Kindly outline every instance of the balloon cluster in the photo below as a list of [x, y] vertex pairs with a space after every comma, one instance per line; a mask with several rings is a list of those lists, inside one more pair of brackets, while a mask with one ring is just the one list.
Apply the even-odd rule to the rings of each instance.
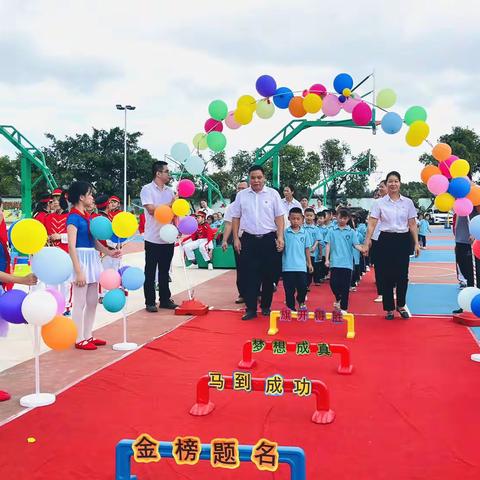
[[431, 193], [435, 195], [435, 205], [437, 209], [443, 212], [447, 212], [453, 209], [458, 216], [468, 216], [472, 211], [474, 206], [480, 205], [480, 187], [472, 182], [468, 177], [470, 169], [470, 164], [465, 160], [453, 155], [451, 147], [445, 143], [439, 143], [432, 148], [432, 156], [438, 161], [438, 165], [431, 164], [424, 167], [421, 173], [421, 178]]
[[[188, 146], [184, 143], [176, 143], [171, 148], [170, 152], [173, 159], [182, 165], [188, 173], [194, 176], [202, 173], [205, 167], [203, 159], [197, 155], [192, 155]], [[203, 134], [197, 134], [192, 142], [197, 150], [201, 150], [207, 147], [206, 141]], [[219, 132], [211, 132], [214, 133], [221, 133]], [[221, 148], [223, 149], [225, 145]]]
[[[459, 292], [458, 299], [459, 306], [466, 312], [471, 312], [480, 318], [480, 289], [475, 287], [466, 287]], [[471, 234], [475, 239], [472, 246], [473, 253], [477, 259], [480, 259], [480, 216], [475, 216], [470, 222], [469, 229]]]
[[135, 267], [123, 266], [118, 271], [114, 269], [107, 269], [101, 272], [99, 281], [101, 286], [108, 291], [103, 298], [102, 304], [107, 312], [116, 313], [123, 309], [126, 303], [126, 290], [137, 290], [143, 286], [145, 279], [144, 272], [139, 268]]
[[90, 221], [90, 231], [93, 237], [99, 240], [110, 240], [116, 243], [126, 239], [134, 235], [138, 228], [138, 222], [134, 214], [127, 212], [120, 212], [110, 221], [107, 217], [101, 216], [97, 216]]

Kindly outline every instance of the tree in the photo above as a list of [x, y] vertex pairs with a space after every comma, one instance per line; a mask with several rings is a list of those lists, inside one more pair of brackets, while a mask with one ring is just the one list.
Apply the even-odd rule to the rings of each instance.
[[[368, 183], [369, 175], [349, 175], [345, 177], [344, 186], [344, 193], [346, 197], [355, 198], [360, 198], [365, 196], [368, 191]], [[352, 156], [352, 164], [358, 163], [352, 171], [372, 171], [377, 168], [377, 157], [371, 153], [370, 149], [365, 152], [361, 152], [358, 156]]]
[[412, 181], [407, 183], [402, 184], [401, 189], [402, 194], [412, 199], [413, 202], [417, 205], [420, 198], [433, 198], [432, 194], [431, 194], [426, 186], [423, 182]]
[[0, 156], [0, 196], [20, 196], [20, 158], [11, 159], [7, 156]]
[[[98, 192], [121, 195], [123, 194], [124, 136], [123, 130], [116, 127], [109, 131], [94, 129], [92, 134], [85, 133], [67, 137], [63, 140], [59, 140], [52, 133], [45, 134], [52, 144], [44, 149], [44, 153], [48, 164], [59, 185], [66, 188], [75, 180], [82, 180], [90, 182]], [[137, 132], [127, 134], [127, 164], [128, 194], [132, 197], [138, 196], [142, 185], [151, 181], [151, 165], [155, 160], [147, 150], [139, 147], [138, 142], [142, 134]]]

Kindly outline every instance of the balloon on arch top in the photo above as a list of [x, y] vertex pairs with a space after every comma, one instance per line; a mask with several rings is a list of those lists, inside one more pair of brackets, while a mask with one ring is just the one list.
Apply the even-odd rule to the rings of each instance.
[[221, 122], [222, 121], [226, 118], [228, 113], [228, 109], [227, 105], [224, 101], [220, 100], [213, 100], [209, 105], [208, 110], [211, 117], [213, 119]]
[[256, 89], [259, 94], [263, 97], [270, 97], [274, 95], [277, 89], [277, 85], [275, 80], [272, 76], [268, 75], [262, 75], [257, 79], [256, 84]]
[[339, 73], [335, 78], [333, 84], [335, 91], [339, 94], [343, 94], [343, 90], [347, 88], [348, 89], [352, 89], [353, 87], [353, 80], [351, 76], [349, 74], [345, 73]]
[[277, 108], [284, 109], [289, 109], [289, 104], [294, 95], [292, 90], [287, 87], [279, 87], [276, 91], [273, 97], [273, 102]]

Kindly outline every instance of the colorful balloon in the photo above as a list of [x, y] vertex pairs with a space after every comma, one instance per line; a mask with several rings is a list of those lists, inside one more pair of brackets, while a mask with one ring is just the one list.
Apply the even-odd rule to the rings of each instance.
[[438, 167], [434, 165], [427, 165], [422, 169], [421, 174], [421, 179], [424, 184], [427, 184], [429, 178], [433, 175], [441, 174], [442, 173], [439, 167]]
[[111, 221], [106, 217], [100, 215], [90, 220], [90, 231], [93, 237], [99, 240], [106, 240], [110, 238], [113, 232], [112, 227]]
[[113, 290], [120, 287], [121, 283], [121, 277], [116, 269], [104, 269], [100, 275], [99, 282], [102, 287], [107, 290]]
[[410, 124], [410, 127], [406, 135], [406, 141], [410, 146], [415, 147], [421, 145], [427, 138], [430, 130], [428, 124], [421, 120], [417, 120]]
[[114, 216], [112, 223], [112, 229], [115, 235], [119, 237], [126, 238], [133, 236], [136, 232], [138, 228], [138, 221], [134, 214], [127, 212], [123, 211]]
[[471, 201], [469, 199], [465, 198], [459, 198], [455, 201], [453, 209], [455, 213], [459, 216], [469, 216], [473, 210], [473, 205]]
[[186, 161], [186, 160], [190, 155], [190, 150], [187, 144], [179, 142], [180, 143], [175, 143], [171, 148], [170, 153], [173, 158], [178, 162], [182, 163]]
[[[204, 150], [208, 147], [206, 138], [206, 134], [202, 133], [197, 133], [194, 137], [192, 142], [194, 146], [197, 150]], [[186, 164], [187, 159], [188, 161], [189, 156], [185, 161]]]
[[308, 90], [308, 92], [314, 94], [318, 95], [323, 99], [326, 94], [327, 94], [327, 90], [325, 86], [321, 84], [313, 84]]
[[397, 113], [393, 112], [389, 112], [382, 118], [381, 125], [382, 129], [385, 133], [390, 134], [394, 134], [398, 133], [401, 129], [403, 124], [403, 120]]
[[325, 116], [336, 116], [340, 111], [343, 105], [339, 101], [337, 96], [333, 94], [328, 94], [323, 98], [322, 110]]
[[361, 126], [365, 126], [369, 124], [372, 118], [372, 111], [369, 105], [365, 102], [361, 102], [355, 106], [352, 112], [352, 119], [355, 124]]
[[[475, 240], [472, 245], [472, 249], [473, 253], [477, 259], [480, 259], [480, 241], [476, 240]], [[478, 290], [477, 294], [480, 294], [480, 290], [478, 289], [476, 290]]]
[[21, 306], [22, 315], [29, 324], [40, 326], [44, 325], [50, 322], [57, 313], [58, 304], [55, 298], [51, 293], [44, 290], [36, 290], [29, 293], [24, 299]]
[[480, 205], [480, 188], [477, 184], [472, 184], [471, 187], [469, 194], [465, 197], [467, 198], [471, 201], [474, 206], [476, 206]]
[[224, 101], [220, 100], [213, 100], [209, 105], [208, 110], [210, 115], [214, 120], [223, 121], [226, 117], [228, 113], [228, 109], [227, 105]]
[[457, 299], [459, 305], [463, 310], [467, 312], [471, 312], [471, 302], [475, 296], [480, 294], [480, 289], [473, 287], [466, 287], [459, 292]]
[[451, 179], [448, 189], [448, 193], [449, 193], [456, 198], [461, 198], [466, 197], [470, 191], [470, 181], [466, 178], [459, 177]]
[[56, 289], [57, 288], [50, 287], [52, 288], [47, 288], [46, 291], [48, 292], [55, 298], [57, 306], [56, 314], [58, 315], [62, 315], [65, 311], [66, 305], [65, 297], [62, 292]]
[[176, 227], [172, 224], [168, 224], [161, 227], [159, 234], [161, 239], [167, 243], [174, 243], [178, 235], [178, 231]]
[[342, 105], [343, 110], [348, 113], [352, 113], [355, 106], [361, 103], [361, 99], [355, 98], [354, 99], [351, 95]]
[[480, 240], [480, 216], [476, 216], [470, 220], [469, 229], [470, 233], [475, 239]]
[[73, 275], [73, 264], [69, 254], [60, 248], [56, 247], [45, 247], [34, 255], [31, 257], [31, 268], [33, 273], [43, 282], [48, 285], [57, 285], [65, 282]]
[[445, 193], [438, 195], [435, 199], [434, 203], [437, 209], [441, 211], [442, 212], [446, 212], [450, 211], [453, 207], [455, 202], [455, 198], [450, 194], [448, 193]]
[[323, 102], [320, 96], [316, 94], [312, 93], [308, 93], [303, 99], [303, 104], [304, 110], [308, 113], [314, 114], [319, 112], [321, 110]]
[[191, 216], [188, 216], [181, 219], [178, 224], [178, 229], [182, 234], [186, 235], [190, 235], [196, 232], [198, 228], [198, 223], [195, 217]]
[[124, 291], [118, 288], [116, 288], [107, 292], [103, 298], [103, 303], [102, 301], [103, 306], [108, 312], [115, 313], [121, 311], [124, 307], [126, 303], [126, 297]]
[[276, 81], [269, 75], [262, 75], [257, 79], [256, 84], [256, 89], [259, 94], [264, 97], [269, 97], [274, 95], [277, 89]]
[[450, 172], [453, 178], [459, 177], [463, 177], [467, 176], [470, 170], [470, 166], [468, 162], [466, 160], [462, 159], [458, 159], [453, 162], [450, 166]]
[[303, 105], [303, 98], [300, 96], [296, 96], [291, 99], [291, 100], [289, 104], [289, 110], [292, 116], [297, 117], [295, 118], [300, 118], [306, 115], [306, 112]]
[[220, 152], [224, 150], [227, 142], [225, 136], [222, 132], [214, 131], [207, 134], [207, 144], [210, 149], [215, 152]]
[[250, 95], [243, 95], [238, 99], [237, 104], [237, 109], [240, 107], [247, 107], [249, 111], [253, 114], [254, 111], [255, 113], [256, 107], [256, 101], [254, 97]]
[[409, 108], [405, 114], [404, 121], [406, 124], [410, 126], [413, 122], [417, 121], [421, 121], [425, 122], [427, 118], [427, 113], [425, 109], [423, 107], [419, 106], [413, 106]]
[[227, 116], [225, 120], [225, 123], [228, 128], [234, 130], [240, 128], [240, 126], [242, 125], [235, 121], [234, 116], [234, 111], [230, 111]]
[[42, 326], [41, 331], [42, 339], [47, 346], [53, 350], [61, 351], [70, 348], [75, 344], [77, 335], [77, 329], [74, 321], [70, 318], [61, 315], [57, 315], [47, 324]]
[[376, 105], [381, 108], [387, 109], [392, 107], [396, 102], [397, 98], [397, 96], [394, 90], [387, 88], [379, 91], [376, 98]]
[[441, 173], [450, 179], [451, 178], [450, 167], [453, 162], [459, 158], [453, 155], [449, 157], [444, 161], [439, 163], [439, 167], [441, 171]]
[[192, 175], [200, 175], [203, 171], [205, 167], [205, 165], [203, 159], [198, 156], [194, 155], [190, 157], [189, 158], [185, 163], [185, 170]]
[[341, 73], [336, 76], [333, 83], [334, 88], [337, 93], [342, 94], [342, 93], [345, 88], [352, 89], [353, 85], [353, 80], [351, 76], [349, 74], [345, 73]]
[[281, 87], [276, 90], [274, 97], [273, 95], [273, 101], [276, 107], [281, 109], [285, 109], [289, 108], [289, 104], [294, 95], [291, 89], [290, 89], [286, 87]]
[[438, 174], [434, 174], [428, 179], [427, 184], [428, 189], [432, 194], [437, 195], [447, 192], [449, 185], [449, 180], [444, 175]]
[[37, 220], [29, 218], [31, 219], [23, 219], [15, 223], [11, 231], [11, 241], [16, 250], [25, 254], [35, 254], [45, 246], [48, 238], [47, 232], [45, 226]]
[[174, 217], [174, 213], [169, 205], [163, 204], [155, 208], [154, 212], [154, 216], [155, 220], [161, 224], [170, 224]]
[[178, 199], [173, 202], [172, 206], [172, 210], [174, 214], [180, 217], [184, 217], [190, 213], [190, 206], [189, 202], [183, 199]]
[[144, 272], [142, 269], [135, 267], [128, 267], [123, 273], [121, 278], [123, 287], [128, 290], [137, 290], [142, 287], [145, 281], [145, 277]]
[[[223, 123], [212, 118], [208, 118], [210, 119], [207, 119], [204, 125], [204, 129], [207, 134], [214, 131], [218, 132], [222, 132], [223, 130]], [[207, 144], [208, 142], [208, 137], [207, 139]]]
[[[178, 195], [181, 197], [188, 198], [194, 194], [195, 192], [195, 185], [191, 180], [187, 179], [182, 179], [178, 184], [177, 188], [178, 192]], [[169, 222], [161, 222], [164, 223], [171, 223]]]
[[253, 112], [250, 107], [245, 105], [240, 105], [242, 106], [238, 106], [234, 113], [234, 120], [241, 125], [246, 125], [250, 123], [252, 121], [253, 117]]
[[257, 104], [256, 111], [258, 117], [262, 119], [268, 119], [272, 117], [275, 111], [275, 107], [274, 104], [267, 99], [262, 99], [264, 100], [260, 100]]
[[444, 161], [452, 155], [452, 150], [450, 146], [448, 144], [444, 143], [439, 143], [433, 147], [432, 152], [433, 157], [439, 162]]
[[11, 290], [6, 292], [0, 296], [0, 317], [9, 323], [18, 324], [26, 323], [25, 319], [22, 314], [21, 307], [23, 301], [27, 295], [24, 291], [16, 289]]

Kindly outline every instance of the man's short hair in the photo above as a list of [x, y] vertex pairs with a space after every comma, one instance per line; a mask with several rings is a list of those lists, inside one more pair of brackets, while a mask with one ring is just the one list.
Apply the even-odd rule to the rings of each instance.
[[289, 215], [294, 214], [298, 214], [296, 213], [303, 215], [302, 209], [299, 207], [292, 207], [289, 211]]
[[261, 171], [264, 176], [265, 174], [265, 172], [262, 166], [258, 165], [252, 165], [248, 170], [248, 172], [249, 174], [255, 171]]
[[155, 178], [157, 173], [157, 172], [161, 172], [165, 169], [163, 168], [168, 165], [168, 163], [164, 161], [157, 161], [153, 163], [152, 168], [152, 178]]
[[315, 214], [315, 212], [313, 208], [308, 207], [308, 209], [307, 207], [304, 211], [304, 214], [308, 213], [312, 213]]
[[341, 207], [338, 211], [338, 216], [341, 218], [350, 218], [351, 216], [351, 215], [348, 209], [342, 208]]

